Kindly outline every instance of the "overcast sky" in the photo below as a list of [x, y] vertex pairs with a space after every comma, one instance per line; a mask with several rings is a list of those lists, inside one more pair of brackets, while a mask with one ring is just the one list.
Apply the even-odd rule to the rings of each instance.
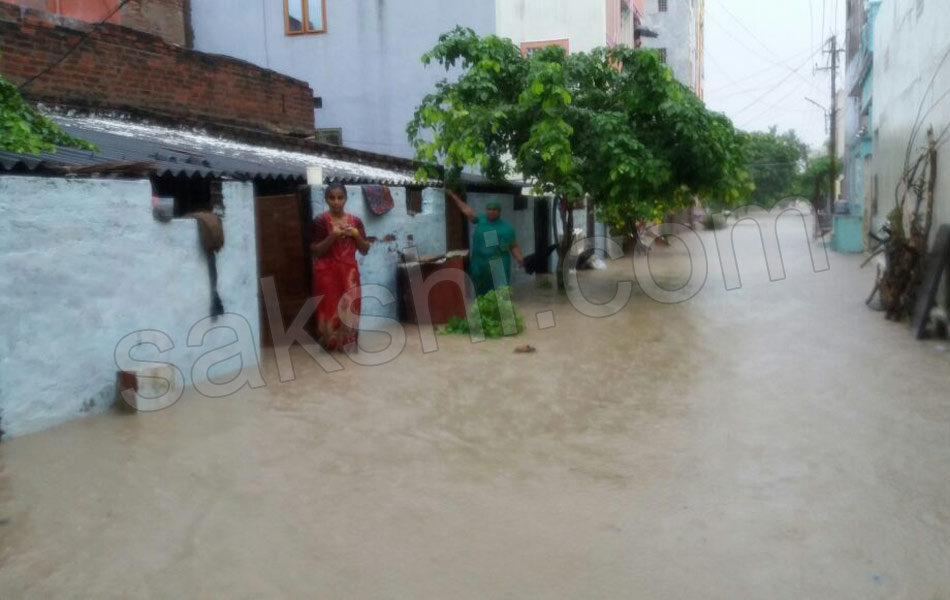
[[[845, 28], [845, 0], [706, 0], [705, 51], [705, 100], [711, 109], [723, 112], [739, 127], [746, 130], [764, 130], [775, 124], [781, 130], [794, 129], [810, 146], [817, 147], [826, 143], [827, 135], [823, 110], [808, 102], [806, 96], [830, 109], [830, 74], [826, 72], [813, 73], [815, 65], [826, 67], [830, 57], [820, 52], [821, 45], [834, 33], [838, 33], [839, 43], [843, 47]], [[839, 55], [838, 87], [844, 80], [843, 57]]]

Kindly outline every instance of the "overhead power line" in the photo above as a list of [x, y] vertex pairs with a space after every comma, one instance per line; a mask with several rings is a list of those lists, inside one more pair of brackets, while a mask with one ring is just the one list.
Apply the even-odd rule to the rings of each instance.
[[[798, 88], [792, 88], [784, 95], [776, 101], [776, 104], [770, 104], [762, 103], [763, 110], [758, 112], [752, 117], [743, 120], [744, 125], [749, 125], [772, 110], [784, 110], [788, 111], [790, 109], [785, 109], [777, 105], [784, 101], [789, 97], [799, 91]], [[809, 110], [804, 112], [810, 112]]]
[[757, 104], [777, 89], [803, 68], [808, 65], [812, 58], [823, 50], [824, 46], [822, 46], [811, 53], [801, 65], [792, 72], [788, 74], [780, 81], [773, 86], [767, 91], [759, 96], [732, 116], [735, 118]]
[[776, 84], [775, 80], [748, 88], [738, 89], [729, 93], [721, 95], [716, 95], [717, 100], [722, 100], [738, 96], [761, 92], [761, 91], [772, 87]]
[[[791, 71], [791, 67], [781, 61], [780, 57], [775, 53], [771, 47], [766, 44], [733, 12], [728, 8], [722, 0], [717, 0], [717, 4], [746, 32], [763, 48], [776, 60], [769, 60], [776, 66]], [[808, 80], [799, 74], [797, 75], [807, 82]], [[747, 46], [751, 51], [756, 52]], [[740, 42], [742, 41], [738, 38]]]
[[64, 53], [54, 62], [38, 73], [17, 87], [21, 91], [62, 64], [75, 50], [85, 42], [89, 35], [98, 30], [104, 23], [110, 19], [132, 0], [122, 0], [115, 8], [88, 30]]
[[[732, 81], [733, 84], [737, 84], [745, 82], [765, 74], [769, 74], [773, 73], [775, 69], [773, 65], [771, 65], [763, 69], [758, 70], [737, 80]], [[786, 63], [800, 58], [811, 50], [804, 50], [781, 60], [782, 63]], [[706, 91], [711, 92], [715, 92], [730, 87], [729, 85], [723, 85]], [[752, 88], [748, 88], [753, 91], [757, 89], [761, 89], [770, 84], [765, 84]]]
[[815, 41], [814, 30], [814, 6], [813, 0], [809, 0], [809, 14], [810, 36], [810, 46], [814, 46]]
[[822, 23], [820, 32], [820, 36], [824, 36], [826, 32], [825, 31], [826, 16], [827, 0], [822, 0]]

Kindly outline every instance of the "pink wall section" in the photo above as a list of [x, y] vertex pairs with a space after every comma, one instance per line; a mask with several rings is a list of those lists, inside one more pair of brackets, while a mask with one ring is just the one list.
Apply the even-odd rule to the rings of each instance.
[[[610, 46], [622, 43], [626, 43], [632, 45], [633, 39], [624, 39], [624, 33], [622, 21], [622, 5], [626, 4], [635, 14], [638, 20], [643, 18], [644, 10], [644, 0], [606, 0], [607, 28], [607, 38], [604, 42]], [[632, 35], [632, 31], [627, 34], [628, 38]]]
[[[0, 0], [2, 2], [58, 14], [88, 22], [98, 22], [115, 9], [118, 4], [119, 0]], [[108, 21], [116, 24], [120, 24], [120, 15], [116, 14]]]
[[606, 0], [607, 28], [607, 37], [606, 41], [607, 45], [615, 45], [620, 36], [621, 29], [620, 6], [621, 0]]

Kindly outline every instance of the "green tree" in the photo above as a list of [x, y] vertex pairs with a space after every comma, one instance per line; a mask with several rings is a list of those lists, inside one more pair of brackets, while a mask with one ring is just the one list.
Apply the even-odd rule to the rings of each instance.
[[18, 88], [7, 81], [0, 74], [0, 150], [28, 154], [35, 154], [45, 151], [54, 151], [56, 146], [67, 146], [95, 150], [96, 146], [67, 134], [55, 123], [40, 114], [24, 100]]
[[[809, 199], [816, 210], [825, 209], [830, 191], [829, 181], [830, 177], [830, 158], [825, 154], [809, 158], [805, 167], [798, 177], [794, 193]], [[836, 161], [836, 168], [835, 177], [841, 174], [840, 161]]]
[[750, 174], [755, 187], [751, 195], [751, 203], [770, 209], [776, 202], [795, 193], [799, 178], [805, 167], [808, 147], [792, 130], [779, 135], [775, 126], [767, 132], [755, 132], [747, 134], [745, 146], [746, 168]]
[[[512, 41], [494, 36], [479, 37], [471, 29], [457, 28], [441, 36], [437, 45], [422, 57], [425, 64], [435, 62], [459, 74], [455, 80], [442, 79], [418, 107], [406, 131], [419, 159], [431, 167], [420, 169], [419, 177], [432, 176], [435, 165], [444, 165], [447, 183], [454, 182], [464, 167], [473, 165], [495, 180], [519, 173], [540, 192], [560, 198], [592, 198], [600, 218], [616, 230], [627, 230], [636, 219], [658, 219], [689, 206], [696, 196], [716, 197], [722, 204], [738, 204], [749, 190], [739, 134], [725, 116], [709, 111], [689, 89], [676, 81], [655, 51], [616, 47], [568, 55], [561, 47], [545, 47], [524, 58]], [[572, 241], [568, 234], [559, 249], [560, 267]], [[562, 211], [565, 233], [573, 230], [570, 211]]]

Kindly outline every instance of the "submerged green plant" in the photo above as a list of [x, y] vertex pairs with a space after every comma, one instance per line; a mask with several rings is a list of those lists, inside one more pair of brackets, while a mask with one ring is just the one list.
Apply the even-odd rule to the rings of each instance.
[[483, 335], [488, 338], [496, 339], [506, 336], [514, 336], [524, 331], [525, 327], [523, 318], [518, 312], [511, 298], [511, 288], [506, 286], [489, 292], [477, 298], [475, 302], [469, 309], [467, 318], [453, 317], [440, 332], [447, 334], [466, 334]]

